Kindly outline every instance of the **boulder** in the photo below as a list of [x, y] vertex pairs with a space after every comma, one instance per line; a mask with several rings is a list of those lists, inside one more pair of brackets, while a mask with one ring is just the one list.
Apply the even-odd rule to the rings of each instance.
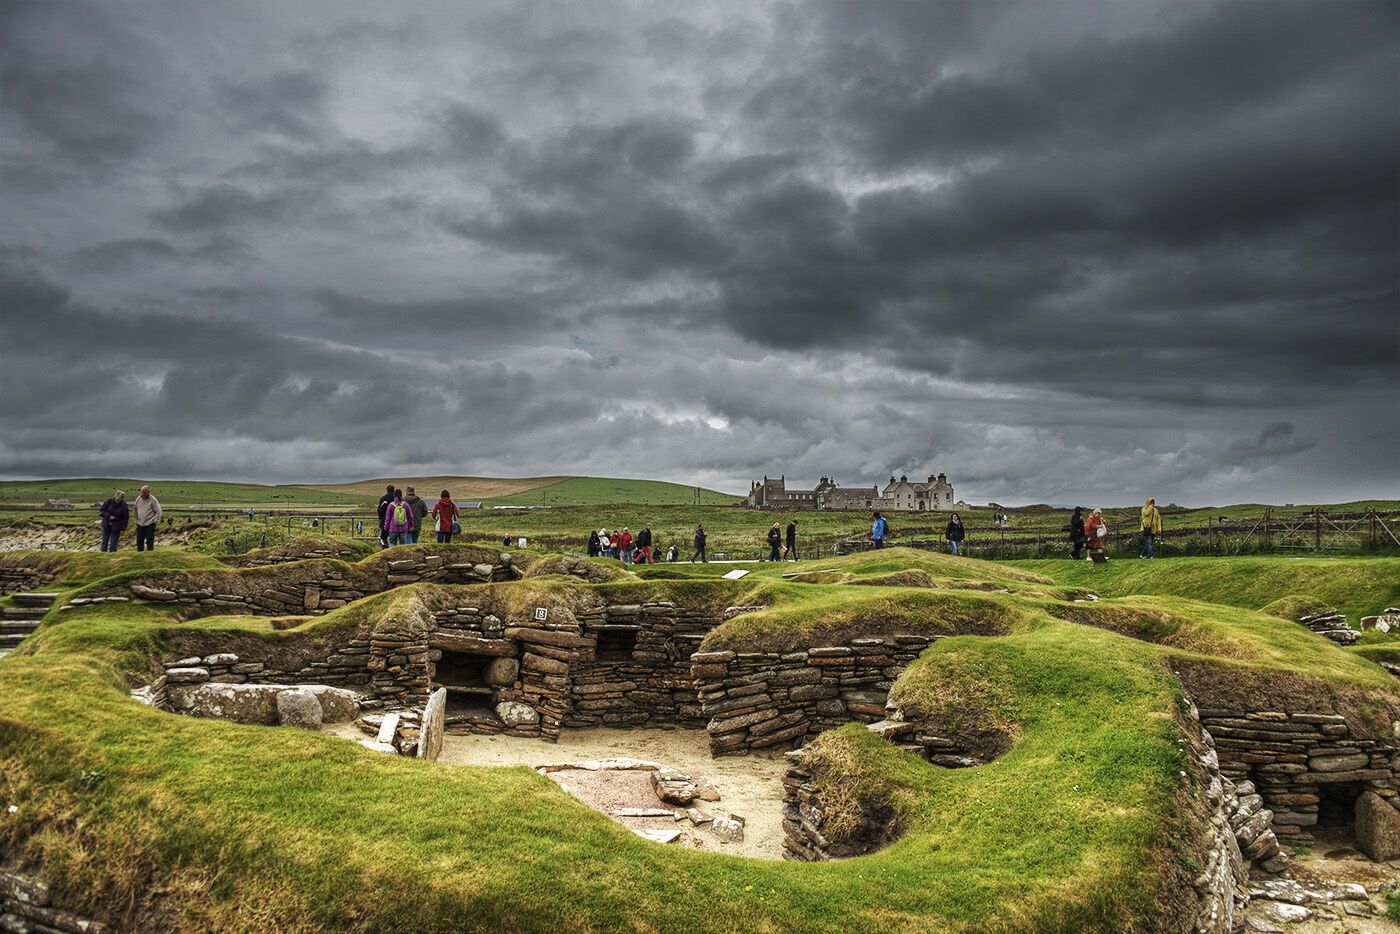
[[359, 704], [360, 694], [350, 690], [323, 685], [303, 685], [298, 687], [309, 691], [315, 695], [320, 704], [324, 723], [352, 722], [359, 714], [360, 710]]
[[523, 703], [512, 701], [506, 701], [496, 705], [495, 712], [499, 719], [508, 727], [514, 727], [539, 723], [539, 715], [535, 708]]
[[1359, 796], [1355, 808], [1355, 832], [1358, 845], [1369, 858], [1378, 862], [1400, 858], [1400, 812], [1383, 798], [1373, 792], [1367, 791]]
[[662, 801], [683, 806], [689, 804], [697, 796], [697, 786], [690, 776], [672, 768], [662, 768], [652, 773], [651, 779], [653, 787], [657, 795]]
[[485, 671], [486, 679], [490, 685], [503, 686], [512, 685], [517, 679], [520, 668], [519, 662], [514, 658], [496, 658], [487, 664]]
[[276, 725], [279, 721], [276, 696], [288, 688], [281, 685], [206, 683], [187, 691], [172, 692], [172, 705], [198, 717], [221, 719], [248, 724]]
[[322, 711], [320, 703], [314, 694], [308, 690], [296, 688], [279, 692], [276, 696], [276, 705], [278, 720], [281, 725], [298, 727], [315, 730], [320, 728], [322, 721]]
[[445, 713], [446, 688], [439, 688], [430, 695], [423, 713], [417, 747], [417, 757], [435, 762], [441, 751], [443, 736]]
[[740, 822], [731, 818], [719, 817], [711, 821], [708, 826], [709, 831], [722, 842], [729, 843], [741, 843], [744, 838], [744, 825]]

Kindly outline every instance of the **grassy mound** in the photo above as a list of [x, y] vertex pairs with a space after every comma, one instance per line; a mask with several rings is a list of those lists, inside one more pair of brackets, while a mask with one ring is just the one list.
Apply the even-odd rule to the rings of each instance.
[[[184, 621], [176, 609], [130, 603], [93, 605], [50, 614], [22, 651], [0, 662], [0, 789], [0, 850], [45, 873], [62, 903], [134, 929], [273, 931], [296, 930], [1072, 930], [1177, 930], [1200, 858], [1192, 830], [1197, 781], [1180, 746], [1178, 671], [1227, 670], [1227, 685], [1288, 684], [1400, 712], [1396, 681], [1358, 652], [1347, 652], [1295, 624], [1245, 608], [1168, 595], [1073, 604], [1067, 597], [1081, 582], [1030, 570], [894, 552], [812, 564], [842, 581], [783, 580], [790, 568], [764, 568], [738, 582], [712, 576], [616, 574], [599, 584], [560, 572], [471, 588], [472, 602], [514, 619], [541, 605], [571, 608], [664, 599], [712, 610], [757, 605], [711, 632], [704, 646], [770, 651], [909, 631], [945, 635], [895, 682], [891, 699], [957, 729], [1004, 737], [1000, 758], [982, 767], [952, 771], [935, 768], [854, 725], [824, 734], [809, 747], [835, 788], [833, 808], [885, 808], [900, 839], [871, 856], [824, 864], [763, 862], [648, 844], [528, 769], [452, 767], [382, 756], [328, 735], [174, 716], [135, 705], [125, 691], [152, 661], [210, 643], [307, 653], [350, 629], [407, 620], [463, 595], [464, 587], [418, 584], [375, 595], [312, 619], [214, 616]], [[222, 584], [279, 569], [228, 571], [209, 559], [171, 549], [148, 556], [57, 556], [63, 589], [104, 590], [117, 580], [215, 574]], [[934, 586], [848, 586], [893, 575], [920, 575]], [[327, 561], [348, 575], [382, 572], [378, 554], [355, 564]], [[954, 584], [995, 584], [987, 593]]]
[[1361, 616], [1378, 612], [1386, 606], [1400, 605], [1400, 558], [1312, 558], [1243, 557], [1223, 559], [1172, 558], [1147, 560], [1118, 560], [1102, 565], [1064, 560], [1009, 561], [1009, 565], [1049, 577], [1060, 585], [1086, 588], [1104, 596], [1118, 597], [1139, 594], [1178, 595], [1231, 606], [1262, 609], [1287, 595], [1341, 611], [1354, 622]]

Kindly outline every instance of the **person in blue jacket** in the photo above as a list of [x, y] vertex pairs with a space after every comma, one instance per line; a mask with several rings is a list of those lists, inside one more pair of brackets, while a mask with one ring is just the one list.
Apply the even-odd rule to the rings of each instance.
[[880, 549], [884, 547], [885, 542], [889, 534], [889, 529], [887, 521], [879, 512], [874, 512], [874, 519], [871, 534], [871, 539], [876, 549]]

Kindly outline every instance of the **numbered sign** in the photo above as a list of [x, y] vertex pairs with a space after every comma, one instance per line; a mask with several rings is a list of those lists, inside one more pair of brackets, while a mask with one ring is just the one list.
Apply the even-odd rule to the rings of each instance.
[[543, 622], [547, 620], [548, 613], [548, 609], [544, 607], [536, 607], [534, 613], [534, 619], [537, 621]]

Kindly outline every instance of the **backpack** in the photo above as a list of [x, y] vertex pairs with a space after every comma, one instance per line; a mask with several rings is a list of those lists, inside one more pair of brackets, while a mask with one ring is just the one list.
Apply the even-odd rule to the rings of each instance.
[[400, 502], [394, 504], [393, 511], [393, 522], [397, 525], [405, 526], [409, 524], [408, 513], [404, 503]]

